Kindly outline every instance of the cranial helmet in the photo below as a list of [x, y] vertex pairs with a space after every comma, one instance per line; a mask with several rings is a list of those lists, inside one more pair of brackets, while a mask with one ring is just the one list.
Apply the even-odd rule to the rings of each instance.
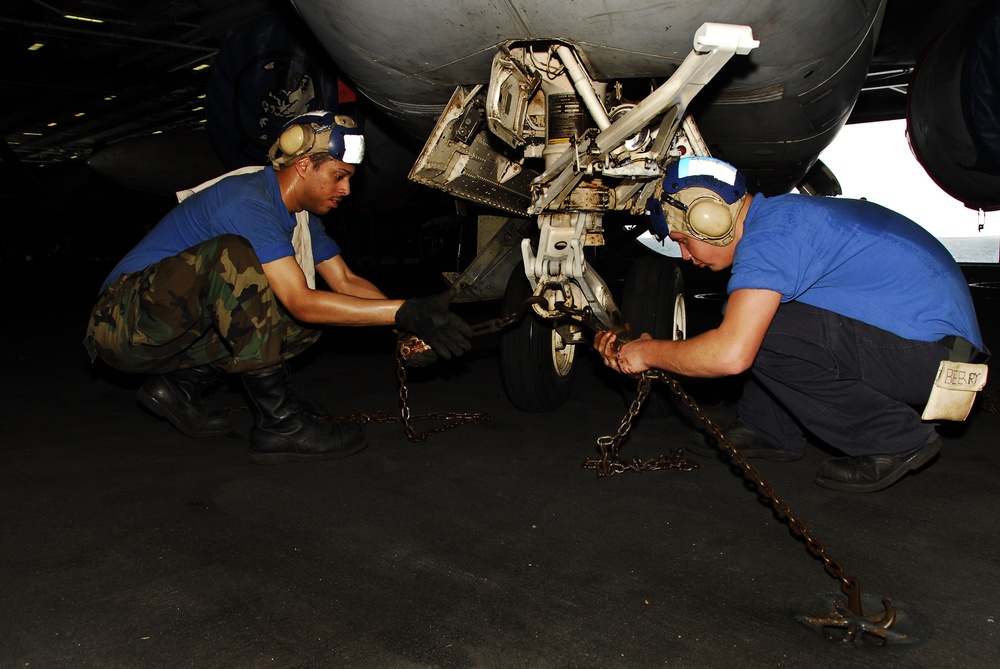
[[661, 199], [664, 205], [666, 224], [658, 231], [654, 229], [653, 233], [660, 239], [670, 232], [679, 232], [716, 246], [725, 246], [733, 242], [736, 219], [746, 194], [746, 180], [736, 168], [718, 159], [700, 156], [684, 157], [669, 164], [663, 181]]
[[317, 153], [327, 153], [334, 158], [349, 164], [359, 164], [363, 160], [365, 148], [364, 137], [353, 119], [346, 115], [336, 115], [331, 112], [321, 111], [314, 111], [297, 116], [288, 122], [269, 151], [268, 156], [273, 166], [280, 167], [294, 162], [304, 156]]

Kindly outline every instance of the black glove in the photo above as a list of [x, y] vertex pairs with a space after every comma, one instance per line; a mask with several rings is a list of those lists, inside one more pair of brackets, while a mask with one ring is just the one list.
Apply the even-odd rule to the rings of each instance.
[[429, 349], [420, 353], [413, 355], [405, 364], [409, 367], [417, 368], [429, 366], [438, 360], [438, 356], [433, 349]]
[[438, 295], [410, 299], [404, 302], [395, 314], [395, 322], [398, 328], [406, 332], [412, 332], [422, 339], [442, 358], [449, 359], [453, 356], [459, 356], [471, 349], [469, 338], [472, 334], [471, 328], [458, 316], [447, 309], [457, 291], [453, 288]]

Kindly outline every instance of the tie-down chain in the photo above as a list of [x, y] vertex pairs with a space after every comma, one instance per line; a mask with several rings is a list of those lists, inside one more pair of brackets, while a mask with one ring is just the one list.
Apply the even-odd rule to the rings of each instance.
[[[797, 619], [832, 641], [847, 645], [875, 646], [919, 643], [927, 638], [926, 625], [886, 599], [863, 598], [859, 579], [847, 574], [843, 565], [792, 511], [790, 506], [747, 460], [716, 422], [706, 413], [672, 376], [661, 370], [648, 370], [638, 376], [638, 392], [615, 434], [597, 438], [599, 457], [585, 459], [581, 466], [595, 469], [599, 478], [629, 471], [640, 472], [674, 468], [683, 471], [698, 469], [698, 463], [683, 458], [683, 449], [672, 450], [668, 455], [642, 461], [637, 458], [627, 461], [622, 459], [619, 452], [655, 381], [664, 383], [704, 426], [757, 490], [771, 505], [778, 517], [787, 522], [793, 535], [804, 542], [809, 553], [821, 561], [827, 574], [838, 581], [846, 602], [835, 595], [822, 597], [804, 606]], [[469, 423], [490, 420], [490, 415], [481, 413], [437, 413], [412, 416], [409, 408], [405, 366], [409, 356], [423, 348], [423, 342], [411, 335], [400, 334], [396, 354], [402, 417], [392, 417], [386, 411], [375, 414], [357, 414], [343, 419], [359, 422], [402, 422], [408, 439], [412, 442], [425, 441], [429, 436]], [[631, 338], [625, 327], [602, 324], [588, 307], [579, 309], [568, 306], [565, 302], [556, 302], [550, 310], [579, 322], [594, 331], [609, 330], [615, 332], [620, 344]], [[543, 296], [529, 297], [513, 314], [472, 326], [474, 336], [500, 331], [516, 323], [537, 305], [544, 309], [548, 303]], [[410, 423], [419, 419], [444, 419], [446, 424], [418, 434]]]

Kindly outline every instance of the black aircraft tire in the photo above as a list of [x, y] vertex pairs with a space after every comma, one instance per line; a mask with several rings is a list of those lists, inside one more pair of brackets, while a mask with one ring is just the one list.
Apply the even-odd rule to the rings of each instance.
[[[648, 333], [656, 339], [683, 339], [686, 335], [686, 308], [684, 302], [684, 283], [677, 261], [659, 256], [642, 256], [632, 264], [626, 280], [622, 304], [623, 319], [630, 327], [634, 337], [638, 337], [643, 333]], [[654, 382], [641, 414], [653, 417], [669, 416], [674, 413], [674, 395], [664, 384]], [[637, 393], [635, 380], [626, 378], [622, 396], [629, 405], [635, 400]]]
[[[501, 374], [505, 390], [512, 404], [520, 410], [532, 412], [546, 412], [560, 407], [566, 400], [571, 390], [577, 367], [575, 357], [575, 346], [568, 346], [557, 352], [554, 343], [557, 336], [549, 322], [530, 310], [517, 324], [503, 331], [500, 337], [500, 356]], [[502, 312], [504, 316], [511, 314], [533, 293], [520, 265], [513, 270], [506, 287]]]

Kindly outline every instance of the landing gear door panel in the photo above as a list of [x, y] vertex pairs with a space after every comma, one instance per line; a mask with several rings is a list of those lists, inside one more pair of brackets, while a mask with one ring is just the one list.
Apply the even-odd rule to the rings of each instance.
[[417, 183], [442, 190], [460, 198], [486, 205], [525, 218], [531, 202], [531, 182], [540, 172], [524, 166], [524, 153], [500, 141], [487, 129], [485, 94], [480, 86], [460, 87], [456, 89], [410, 173], [408, 178]]

